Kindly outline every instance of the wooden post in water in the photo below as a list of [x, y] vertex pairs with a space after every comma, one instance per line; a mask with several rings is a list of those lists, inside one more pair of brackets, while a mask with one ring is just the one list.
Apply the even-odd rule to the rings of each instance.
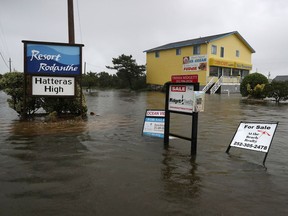
[[68, 6], [68, 32], [69, 44], [75, 44], [75, 40], [74, 25], [74, 15], [73, 0], [67, 0]]
[[[68, 32], [69, 44], [75, 44], [75, 38], [74, 21], [74, 13], [73, 0], [67, 0], [68, 8]], [[83, 114], [82, 111], [82, 83], [81, 85], [82, 76], [76, 78], [76, 84], [78, 81], [80, 88], [80, 95], [77, 95], [75, 96], [80, 98], [80, 108], [81, 106], [80, 112], [81, 116]], [[81, 73], [82, 75], [82, 70]], [[76, 90], [77, 92], [77, 87]]]

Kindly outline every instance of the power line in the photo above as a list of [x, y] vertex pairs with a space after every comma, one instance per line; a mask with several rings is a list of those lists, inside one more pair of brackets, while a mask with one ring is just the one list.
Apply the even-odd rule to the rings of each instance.
[[105, 68], [102, 66], [100, 66], [92, 64], [86, 62], [87, 65], [96, 69], [97, 68], [103, 70], [107, 70], [107, 68]]
[[9, 67], [6, 61], [5, 60], [5, 59], [2, 54], [0, 51], [0, 53], [1, 57], [7, 68], [9, 69]]
[[82, 38], [82, 31], [80, 17], [79, 7], [78, 0], [76, 1], [77, 7], [78, 21], [79, 25], [80, 37], [80, 42], [83, 43]]
[[[8, 65], [7, 61], [6, 61], [4, 56], [8, 56], [10, 55], [9, 52], [8, 45], [6, 39], [5, 32], [3, 26], [1, 22], [2, 19], [0, 19], [0, 47], [1, 49], [1, 43], [3, 46], [1, 50], [3, 51], [1, 52], [0, 50], [0, 55], [4, 63], [10, 72], [11, 70], [11, 59], [9, 59], [9, 65]], [[8, 66], [10, 65], [10, 67]]]
[[1, 22], [1, 18], [0, 21], [0, 38], [3, 45], [2, 54], [2, 56], [9, 55], [7, 56], [11, 55], [9, 53], [8, 45], [6, 39], [5, 32], [3, 26]]

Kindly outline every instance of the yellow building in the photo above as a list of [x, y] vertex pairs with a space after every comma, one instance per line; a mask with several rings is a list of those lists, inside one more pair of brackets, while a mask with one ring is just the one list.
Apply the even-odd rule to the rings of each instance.
[[251, 63], [252, 53], [256, 52], [241, 35], [236, 31], [232, 32], [204, 37], [183, 41], [168, 44], [144, 51], [146, 53], [147, 75], [147, 84], [158, 86], [163, 86], [166, 82], [171, 81], [171, 76], [176, 75], [198, 75], [198, 80], [203, 91], [209, 90], [211, 93], [220, 92], [240, 92], [240, 81], [249, 73], [252, 68], [252, 61]]

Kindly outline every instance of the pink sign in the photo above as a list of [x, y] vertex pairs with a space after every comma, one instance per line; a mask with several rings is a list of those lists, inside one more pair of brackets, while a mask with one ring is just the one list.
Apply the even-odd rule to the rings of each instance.
[[198, 81], [198, 75], [172, 75], [171, 77], [171, 81], [174, 83], [197, 83]]

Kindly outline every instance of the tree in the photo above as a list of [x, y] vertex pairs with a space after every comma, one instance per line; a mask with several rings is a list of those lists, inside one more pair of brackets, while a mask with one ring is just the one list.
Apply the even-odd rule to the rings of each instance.
[[265, 86], [265, 90], [267, 97], [271, 97], [274, 98], [276, 103], [280, 103], [280, 101], [283, 101], [288, 100], [288, 81], [282, 82], [277, 81], [273, 81], [273, 82]]
[[0, 74], [0, 90], [3, 90], [3, 88], [1, 84], [1, 80], [3, 76], [4, 75]]
[[[24, 109], [24, 78], [23, 73], [17, 72], [10, 72], [12, 73], [7, 73], [3, 75], [2, 79], [0, 80], [1, 86], [6, 94], [11, 96], [11, 98], [7, 99], [10, 108], [14, 109], [19, 115], [23, 115]], [[27, 114], [34, 114], [41, 106], [42, 101], [41, 98], [30, 98], [26, 100], [26, 109]]]
[[98, 80], [98, 86], [101, 88], [113, 87], [114, 85], [112, 78], [113, 80], [113, 78], [109, 73], [105, 72], [101, 72], [97, 74]]
[[92, 88], [97, 86], [98, 82], [98, 80], [97, 73], [92, 72], [88, 72], [88, 73], [83, 75], [82, 78], [82, 85], [86, 87], [88, 87], [86, 88], [90, 91]]
[[136, 60], [132, 59], [132, 55], [127, 56], [123, 54], [118, 57], [119, 58], [114, 58], [112, 59], [113, 67], [107, 66], [105, 66], [109, 69], [115, 70], [117, 71], [117, 75], [122, 82], [122, 84], [127, 86], [127, 84], [130, 89], [136, 89], [139, 87], [136, 85], [136, 81], [140, 78], [144, 77], [145, 75], [145, 66], [143, 65], [137, 65]]
[[264, 98], [266, 97], [264, 89], [266, 87], [264, 86], [268, 84], [268, 79], [263, 75], [259, 73], [254, 73], [247, 75], [242, 81], [240, 87], [240, 91], [241, 95], [245, 97], [248, 96], [255, 98]]

